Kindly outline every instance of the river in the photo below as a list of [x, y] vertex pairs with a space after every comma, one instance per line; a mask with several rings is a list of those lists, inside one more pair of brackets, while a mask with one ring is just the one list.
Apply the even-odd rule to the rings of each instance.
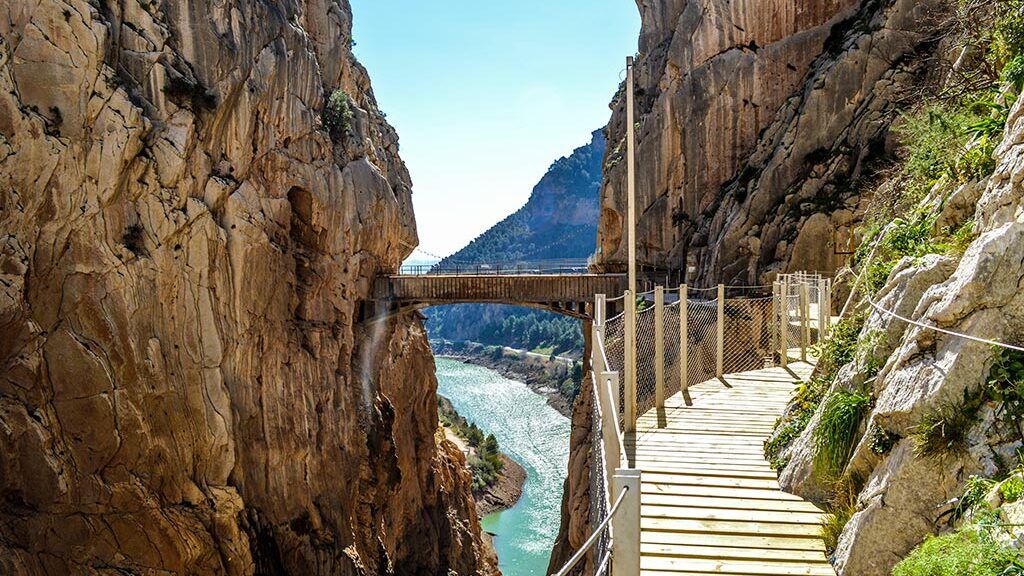
[[526, 469], [527, 479], [521, 499], [513, 508], [486, 516], [482, 521], [483, 529], [495, 535], [494, 542], [503, 576], [545, 576], [552, 546], [559, 527], [562, 492], [568, 463], [570, 426], [569, 420], [547, 405], [545, 399], [532, 391], [523, 383], [508, 379], [489, 369], [443, 358], [437, 358], [438, 392], [449, 399], [460, 414], [497, 438], [502, 450]]

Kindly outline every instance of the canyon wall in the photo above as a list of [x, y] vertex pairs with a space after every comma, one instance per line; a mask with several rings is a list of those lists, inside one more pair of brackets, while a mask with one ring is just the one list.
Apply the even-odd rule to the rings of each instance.
[[[952, 10], [949, 0], [877, 0], [751, 1], [637, 0], [642, 22], [636, 66], [637, 202], [637, 254], [640, 265], [682, 276], [692, 285], [767, 283], [777, 272], [808, 269], [832, 273], [847, 262], [869, 199], [860, 195], [879, 170], [878, 161], [894, 152], [889, 130], [901, 106], [914, 99], [921, 84], [932, 79], [931, 55], [939, 48], [938, 30]], [[623, 271], [626, 264], [626, 105], [624, 84], [611, 102], [612, 116], [608, 127], [595, 270]], [[563, 526], [551, 566], [566, 559], [587, 537], [588, 461], [578, 457], [571, 461], [563, 512]], [[574, 416], [573, 455], [589, 451], [589, 386], [584, 385]]]
[[[745, 2], [674, 0], [639, 0], [642, 26], [636, 72], [638, 258], [642, 264], [686, 273], [690, 284], [762, 283], [777, 270], [814, 269], [831, 272], [844, 262], [861, 202], [853, 182], [870, 175], [872, 161], [884, 152], [895, 103], [906, 97], [927, 67], [926, 55], [936, 42], [930, 31], [946, 12], [947, 0], [837, 0]], [[601, 269], [622, 269], [626, 254], [625, 92], [621, 89], [612, 104], [613, 114], [609, 127], [597, 259]]]
[[482, 543], [463, 456], [438, 434], [433, 364], [420, 318], [415, 313], [373, 323], [360, 317], [375, 275], [395, 269], [417, 242], [409, 176], [398, 154], [397, 136], [377, 109], [366, 71], [351, 56], [351, 12], [346, 0], [119, 2], [34, 0], [0, 4], [0, 435], [0, 571], [6, 574], [157, 573], [492, 574], [496, 562]]

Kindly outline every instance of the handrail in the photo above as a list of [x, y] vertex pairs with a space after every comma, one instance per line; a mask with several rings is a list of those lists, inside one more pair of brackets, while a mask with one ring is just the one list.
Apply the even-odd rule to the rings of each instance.
[[[616, 425], [614, 427], [620, 455], [628, 453], [626, 451], [624, 440], [624, 433], [617, 423], [617, 418], [615, 418]], [[611, 384], [611, 380], [605, 379], [606, 392], [609, 398], [615, 397]]]
[[608, 516], [596, 527], [591, 535], [580, 548], [554, 576], [566, 576], [583, 558], [586, 553], [591, 549], [603, 532], [608, 526], [619, 508], [625, 496], [629, 489], [628, 486], [624, 486], [610, 510]]
[[1017, 351], [1024, 352], [1024, 347], [1017, 346], [977, 337], [948, 330], [932, 325], [928, 325], [902, 316], [892, 311], [883, 308], [869, 298], [868, 300], [870, 306], [882, 313], [919, 327], [943, 333], [949, 335], [963, 338], [977, 342], [994, 346], [1010, 349]]

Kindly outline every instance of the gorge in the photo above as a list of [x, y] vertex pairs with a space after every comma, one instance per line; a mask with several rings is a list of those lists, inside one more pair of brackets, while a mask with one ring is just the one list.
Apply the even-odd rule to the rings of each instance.
[[[409, 171], [399, 153], [399, 135], [380, 110], [367, 71], [355, 58], [350, 1], [31, 0], [0, 5], [0, 574], [184, 574], [499, 575], [552, 573], [593, 534], [594, 391], [585, 341], [589, 324], [491, 304], [417, 310], [379, 306], [374, 284], [398, 272], [420, 244]], [[823, 509], [829, 569], [841, 576], [1014, 576], [1024, 563], [1024, 440], [1024, 97], [1024, 4], [1019, 0], [636, 0], [642, 22], [636, 66], [637, 122], [627, 126], [624, 84], [612, 99], [609, 125], [549, 170], [525, 206], [447, 260], [471, 264], [588, 258], [592, 273], [621, 273], [626, 268], [626, 131], [636, 132], [639, 264], [703, 289], [718, 284], [768, 286], [782, 273], [814, 269], [834, 278], [836, 324], [762, 449], [752, 456], [784, 490]], [[496, 437], [528, 473], [522, 506], [480, 519], [467, 460], [438, 423], [437, 392]], [[558, 413], [525, 386], [481, 368], [433, 357], [426, 328], [435, 336], [581, 358]], [[767, 558], [757, 576], [774, 573]]]

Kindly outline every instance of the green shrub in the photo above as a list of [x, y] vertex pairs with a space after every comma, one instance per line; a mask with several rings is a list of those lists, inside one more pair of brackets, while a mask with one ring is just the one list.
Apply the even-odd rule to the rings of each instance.
[[1018, 554], [1013, 550], [1002, 546], [981, 532], [968, 529], [963, 529], [953, 533], [936, 537], [929, 537], [893, 569], [893, 576], [1002, 576], [1018, 559]]
[[1016, 55], [1004, 68], [1002, 74], [1002, 79], [1006, 82], [1010, 83], [1017, 91], [1024, 89], [1024, 55]]
[[1024, 480], [1019, 476], [1013, 476], [1000, 484], [1000, 492], [1005, 502], [1010, 503], [1016, 502], [1024, 498]]
[[818, 366], [819, 372], [824, 380], [830, 383], [840, 368], [854, 359], [860, 332], [863, 327], [866, 317], [862, 312], [842, 319], [834, 325], [828, 337], [814, 348], [819, 359]]
[[974, 219], [966, 221], [955, 227], [947, 227], [942, 230], [936, 244], [947, 254], [955, 256], [962, 256], [968, 247], [977, 237], [977, 235], [974, 230]]
[[995, 362], [990, 371], [984, 390], [986, 396], [1002, 404], [1001, 408], [1004, 419], [1011, 422], [1019, 422], [1024, 416], [1024, 353], [1007, 349], [999, 349], [996, 354]]
[[858, 491], [857, 482], [848, 476], [843, 478], [835, 484], [834, 489], [835, 494], [827, 506], [827, 512], [822, 518], [820, 532], [827, 552], [830, 556], [836, 551], [840, 537], [844, 529], [856, 511], [856, 500]]
[[354, 117], [350, 96], [343, 90], [339, 89], [332, 92], [326, 104], [322, 117], [324, 125], [328, 130], [332, 138], [336, 141], [345, 136], [350, 136], [352, 133], [352, 124]]
[[875, 453], [881, 455], [888, 454], [892, 449], [902, 438], [894, 432], [889, 431], [875, 424], [869, 433], [870, 437], [870, 449]]
[[997, 19], [993, 28], [989, 59], [998, 65], [1007, 63], [1024, 52], [1024, 3], [1019, 0], [1005, 0], [999, 3], [1001, 13]]
[[824, 542], [826, 550], [829, 555], [833, 554], [836, 550], [838, 546], [838, 542], [843, 530], [855, 512], [854, 507], [843, 507], [827, 513], [823, 515], [821, 523], [821, 536]]
[[963, 495], [959, 498], [953, 511], [952, 518], [954, 521], [963, 518], [976, 509], [985, 499], [988, 494], [995, 485], [993, 480], [983, 477], [973, 475], [968, 478]]
[[936, 408], [925, 414], [912, 433], [915, 443], [915, 454], [926, 457], [939, 457], [964, 449], [969, 428], [973, 424], [980, 402], [969, 402], [965, 399], [963, 403], [942, 403]]
[[861, 421], [870, 402], [869, 396], [857, 392], [839, 391], [826, 399], [818, 427], [815, 431], [815, 447], [814, 466], [817, 473], [828, 479], [836, 478], [844, 469], [849, 460]]
[[786, 415], [776, 423], [776, 431], [772, 438], [765, 443], [765, 457], [777, 471], [783, 468], [789, 463], [780, 456], [785, 448], [801, 435], [832, 383], [839, 368], [852, 360], [856, 351], [858, 336], [866, 316], [862, 314], [855, 314], [841, 320], [835, 325], [827, 338], [815, 347], [816, 354], [819, 358], [816, 376], [800, 386], [792, 399]]
[[776, 423], [776, 431], [770, 439], [765, 442], [765, 456], [775, 470], [780, 470], [788, 464], [788, 460], [782, 459], [781, 452], [803, 433], [830, 385], [832, 381], [819, 378], [813, 378], [799, 387], [784, 418], [779, 419]]

